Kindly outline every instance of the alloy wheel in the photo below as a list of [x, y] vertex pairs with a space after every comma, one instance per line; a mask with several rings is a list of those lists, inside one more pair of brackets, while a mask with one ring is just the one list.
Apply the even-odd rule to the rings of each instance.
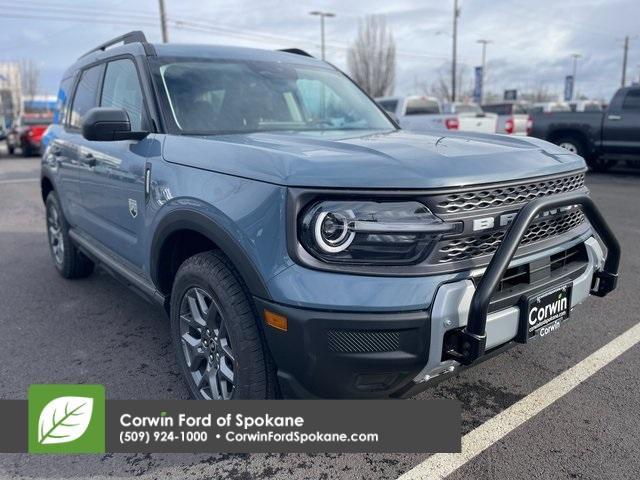
[[205, 399], [225, 400], [231, 398], [235, 387], [235, 359], [222, 310], [211, 294], [201, 288], [193, 287], [186, 291], [181, 301], [180, 310], [180, 338], [187, 368], [198, 390]]
[[47, 222], [49, 241], [51, 250], [54, 258], [57, 264], [62, 265], [64, 258], [64, 240], [58, 211], [53, 205], [48, 208]]
[[576, 145], [570, 142], [563, 142], [559, 144], [559, 146], [565, 149], [574, 154], [578, 154], [578, 149]]

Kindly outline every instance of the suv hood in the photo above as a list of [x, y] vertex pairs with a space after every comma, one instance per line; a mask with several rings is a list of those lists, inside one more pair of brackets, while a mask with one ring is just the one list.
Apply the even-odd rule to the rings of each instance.
[[212, 171], [288, 186], [348, 188], [405, 188], [416, 189], [460, 186], [522, 179], [565, 172], [586, 167], [582, 158], [550, 143], [538, 139], [463, 132], [440, 135], [416, 134], [402, 131], [376, 132], [333, 131], [329, 132], [286, 132], [201, 136], [166, 136], [162, 154], [167, 161]]

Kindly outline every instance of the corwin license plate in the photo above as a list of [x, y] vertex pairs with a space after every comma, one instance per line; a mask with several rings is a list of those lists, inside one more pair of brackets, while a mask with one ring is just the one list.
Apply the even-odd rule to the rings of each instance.
[[524, 335], [525, 339], [529, 339], [533, 337], [541, 337], [545, 336], [559, 328], [561, 323], [569, 318], [571, 307], [571, 298], [572, 284], [567, 284], [552, 291], [528, 298], [524, 303], [526, 307], [521, 310], [525, 313], [525, 318], [521, 319], [524, 327]]

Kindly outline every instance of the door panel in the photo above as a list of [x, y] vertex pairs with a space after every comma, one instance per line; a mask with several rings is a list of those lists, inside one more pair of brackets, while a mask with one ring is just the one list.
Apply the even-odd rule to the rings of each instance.
[[640, 89], [629, 89], [621, 103], [613, 105], [604, 115], [603, 128], [603, 150], [605, 154], [640, 155]]
[[81, 145], [84, 141], [80, 133], [81, 119], [86, 112], [98, 105], [98, 93], [100, 81], [102, 77], [103, 65], [97, 65], [83, 71], [77, 84], [71, 105], [68, 123], [60, 141], [56, 141], [52, 148], [57, 150], [58, 163], [60, 168], [60, 180], [64, 189], [64, 195], [69, 219], [73, 225], [84, 229], [87, 225], [81, 185], [87, 179], [88, 167], [84, 161]]
[[[90, 174], [82, 185], [84, 202], [88, 211], [88, 221], [87, 232], [101, 243], [136, 267], [141, 268], [144, 259], [140, 239], [144, 233], [145, 187], [145, 171], [150, 139], [139, 141], [86, 142], [85, 162], [90, 165]], [[146, 115], [141, 87], [134, 62], [127, 57], [107, 62], [99, 105], [105, 107], [122, 108], [127, 111], [132, 125], [132, 130], [146, 130]]]

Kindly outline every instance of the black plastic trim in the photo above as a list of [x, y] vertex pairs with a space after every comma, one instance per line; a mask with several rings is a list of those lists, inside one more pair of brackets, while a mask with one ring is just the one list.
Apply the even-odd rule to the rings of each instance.
[[206, 237], [214, 243], [231, 261], [240, 274], [252, 294], [264, 298], [270, 298], [267, 287], [255, 265], [249, 260], [242, 249], [231, 235], [205, 215], [195, 210], [181, 209], [167, 214], [160, 222], [155, 230], [150, 252], [150, 275], [153, 282], [159, 290], [159, 265], [161, 251], [165, 240], [173, 233], [180, 230], [192, 230]]
[[118, 261], [100, 248], [94, 244], [83, 235], [74, 229], [70, 229], [69, 234], [73, 241], [83, 253], [96, 262], [107, 268], [108, 271], [118, 278], [124, 281], [127, 286], [131, 287], [143, 296], [157, 304], [164, 305], [167, 298], [157, 290], [155, 286], [134, 272], [124, 264]]

